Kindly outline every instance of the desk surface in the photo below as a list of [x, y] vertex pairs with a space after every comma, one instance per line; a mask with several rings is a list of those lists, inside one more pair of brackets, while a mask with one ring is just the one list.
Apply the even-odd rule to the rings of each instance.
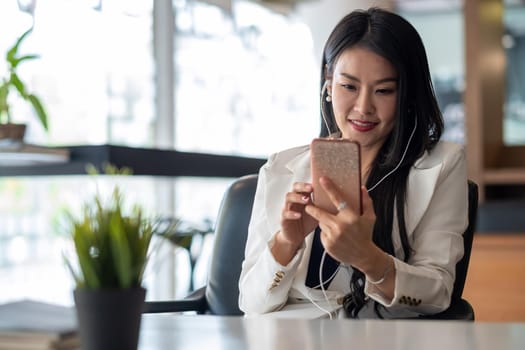
[[435, 350], [471, 349], [482, 350], [521, 350], [525, 349], [525, 323], [496, 323], [445, 321], [393, 321], [371, 320], [366, 321], [344, 320], [300, 320], [259, 318], [247, 319], [240, 317], [157, 315], [145, 314], [142, 320], [139, 350], [183, 349], [214, 349], [235, 350], [239, 349], [262, 350], [293, 350], [334, 349]]

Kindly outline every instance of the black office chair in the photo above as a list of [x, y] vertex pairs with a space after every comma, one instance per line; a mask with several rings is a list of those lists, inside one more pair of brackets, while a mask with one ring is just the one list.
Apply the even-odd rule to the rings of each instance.
[[[144, 313], [157, 313], [195, 311], [200, 314], [206, 313], [220, 315], [242, 315], [242, 311], [238, 307], [238, 282], [240, 275], [249, 224], [257, 182], [257, 175], [247, 175], [236, 180], [228, 189], [223, 198], [218, 217], [215, 233], [215, 241], [207, 285], [195, 291], [184, 299], [172, 301], [154, 301], [146, 302]], [[461, 298], [468, 268], [476, 219], [478, 196], [478, 188], [474, 182], [469, 181], [469, 224], [464, 236], [465, 254], [456, 267], [456, 277], [451, 306], [444, 312], [434, 315], [422, 317], [420, 319], [445, 319], [474, 320], [474, 312], [472, 306], [465, 300]]]
[[244, 253], [250, 217], [251, 215], [257, 182], [257, 175], [248, 175], [238, 179], [232, 183], [225, 193], [220, 208], [216, 224], [214, 244], [207, 285], [197, 290], [182, 300], [168, 301], [151, 301], [145, 303], [145, 312], [150, 313], [194, 311], [201, 314], [206, 313], [221, 315], [243, 315], [238, 306], [238, 298], [239, 294], [238, 285]]
[[470, 303], [466, 300], [462, 298], [465, 283], [471, 254], [473, 239], [476, 228], [478, 205], [478, 185], [469, 179], [468, 184], [468, 225], [466, 230], [463, 235], [464, 243], [464, 257], [456, 264], [456, 276], [451, 301], [450, 307], [446, 310], [440, 313], [433, 315], [420, 316], [419, 319], [466, 320], [474, 321], [475, 317], [474, 311]]

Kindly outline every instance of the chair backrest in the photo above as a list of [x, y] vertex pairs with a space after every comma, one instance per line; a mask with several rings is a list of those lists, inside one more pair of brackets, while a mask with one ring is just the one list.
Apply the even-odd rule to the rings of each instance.
[[206, 289], [206, 298], [210, 313], [221, 315], [243, 315], [238, 306], [238, 298], [239, 294], [238, 285], [244, 254], [248, 230], [257, 183], [258, 175], [248, 175], [235, 180], [227, 190], [223, 197], [216, 223], [215, 240]]
[[478, 185], [469, 179], [468, 184], [468, 225], [463, 235], [464, 245], [464, 257], [456, 264], [456, 275], [452, 297], [452, 301], [461, 299], [466, 279], [471, 253], [473, 241], [473, 237], [476, 229], [478, 206]]

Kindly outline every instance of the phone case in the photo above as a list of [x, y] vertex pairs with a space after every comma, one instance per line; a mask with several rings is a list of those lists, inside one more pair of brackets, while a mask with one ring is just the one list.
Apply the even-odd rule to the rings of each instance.
[[361, 192], [360, 147], [357, 142], [344, 139], [331, 139], [315, 138], [311, 144], [311, 166], [313, 191], [312, 198], [315, 205], [335, 214], [337, 213], [337, 209], [319, 183], [319, 177], [325, 176], [331, 179], [341, 191], [348, 206], [352, 208], [358, 213], [362, 213]]

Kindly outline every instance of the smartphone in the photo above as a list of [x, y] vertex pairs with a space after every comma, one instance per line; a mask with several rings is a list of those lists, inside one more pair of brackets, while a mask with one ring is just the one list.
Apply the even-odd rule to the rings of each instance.
[[311, 168], [313, 192], [312, 195], [313, 204], [333, 214], [338, 212], [336, 205], [334, 205], [320, 184], [318, 179], [322, 176], [328, 177], [339, 189], [342, 194], [348, 206], [352, 208], [358, 213], [362, 214], [361, 183], [360, 158], [360, 147], [359, 143], [345, 139], [334, 139], [316, 138], [311, 143]]

